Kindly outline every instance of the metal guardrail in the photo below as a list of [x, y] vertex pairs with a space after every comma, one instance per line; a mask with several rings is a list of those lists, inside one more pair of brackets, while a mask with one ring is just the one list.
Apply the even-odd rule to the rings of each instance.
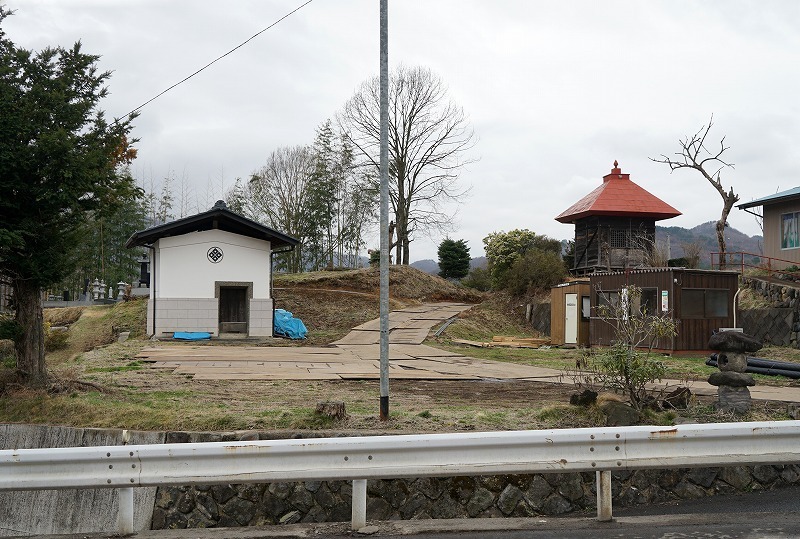
[[366, 479], [376, 479], [552, 472], [597, 471], [597, 520], [612, 520], [611, 477], [612, 470], [656, 468], [800, 463], [800, 421], [762, 422], [549, 430], [256, 441], [6, 450], [0, 451], [0, 491], [80, 488], [118, 488], [120, 493], [119, 534], [133, 533], [133, 487], [204, 484], [236, 484], [279, 481], [290, 482], [309, 480], [353, 480], [352, 526], [355, 530], [366, 524]]
[[765, 256], [761, 254], [751, 253], [740, 251], [730, 251], [725, 253], [717, 252], [710, 252], [710, 265], [712, 270], [722, 268], [737, 271], [743, 276], [747, 269], [751, 269], [766, 272], [768, 277], [774, 277], [782, 275], [788, 275], [795, 279], [800, 278], [800, 272], [796, 271], [785, 271], [785, 267], [798, 266], [799, 263], [796, 261]]

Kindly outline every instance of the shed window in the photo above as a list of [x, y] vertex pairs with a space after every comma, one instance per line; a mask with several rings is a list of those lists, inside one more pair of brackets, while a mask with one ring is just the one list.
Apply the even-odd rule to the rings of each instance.
[[798, 226], [800, 223], [800, 213], [795, 212], [795, 213], [781, 214], [781, 229], [780, 233], [781, 237], [781, 249], [794, 249], [800, 247], [800, 239], [798, 235]]
[[590, 296], [581, 296], [581, 315], [583, 320], [590, 320], [591, 307]]
[[597, 305], [601, 307], [614, 307], [620, 305], [620, 293], [617, 291], [598, 291], [597, 296]]
[[728, 318], [728, 297], [729, 291], [724, 289], [683, 289], [681, 296], [681, 318]]
[[658, 312], [658, 293], [657, 289], [651, 288], [642, 288], [639, 297], [634, 303], [633, 308], [640, 313], [650, 315], [654, 314]]

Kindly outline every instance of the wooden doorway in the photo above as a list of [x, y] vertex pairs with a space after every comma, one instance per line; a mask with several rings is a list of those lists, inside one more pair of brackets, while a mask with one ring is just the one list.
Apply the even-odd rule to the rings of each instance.
[[248, 288], [243, 286], [220, 286], [218, 295], [219, 299], [219, 333], [248, 333]]

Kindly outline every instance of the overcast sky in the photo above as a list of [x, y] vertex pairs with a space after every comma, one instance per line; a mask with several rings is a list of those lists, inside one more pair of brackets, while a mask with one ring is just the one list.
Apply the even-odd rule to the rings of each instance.
[[[632, 180], [684, 213], [660, 225], [690, 227], [719, 218], [721, 198], [708, 182], [692, 171], [671, 171], [647, 158], [677, 152], [679, 139], [700, 129], [714, 113], [713, 144], [724, 135], [735, 170], [723, 171], [723, 183], [746, 201], [800, 185], [800, 3], [795, 0], [657, 1], [389, 0], [389, 63], [429, 67], [448, 84], [450, 95], [469, 115], [478, 140], [469, 157], [477, 160], [462, 171], [460, 180], [472, 187], [471, 195], [458, 209], [451, 238], [467, 240], [474, 256], [483, 255], [482, 238], [492, 231], [526, 228], [559, 239], [572, 238], [574, 227], [556, 222], [554, 217], [599, 185], [615, 159]], [[133, 168], [136, 177], [159, 180], [171, 172], [190, 179], [194, 199], [213, 201], [239, 177], [248, 177], [276, 147], [312, 143], [318, 125], [335, 114], [364, 80], [378, 74], [378, 0], [316, 0], [207, 70], [145, 107], [134, 125], [140, 154]], [[103, 107], [110, 116], [121, 116], [296, 8], [306, 0], [124, 0], [0, 0], [17, 13], [2, 25], [17, 46], [34, 49], [83, 41], [84, 51], [102, 55], [101, 68], [114, 71]], [[436, 258], [439, 234], [412, 242], [410, 259]], [[732, 226], [750, 235], [761, 233], [753, 217], [735, 208], [729, 220]]]

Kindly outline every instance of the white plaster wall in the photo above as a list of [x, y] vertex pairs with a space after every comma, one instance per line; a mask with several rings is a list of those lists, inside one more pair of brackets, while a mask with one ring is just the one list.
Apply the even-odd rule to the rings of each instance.
[[[155, 258], [155, 292], [157, 298], [215, 298], [214, 283], [220, 281], [253, 282], [253, 298], [269, 299], [270, 265], [270, 242], [247, 237], [219, 230], [212, 230], [159, 239], [155, 245], [158, 254]], [[224, 252], [224, 257], [216, 264], [209, 261], [207, 257], [208, 250], [215, 246]]]

